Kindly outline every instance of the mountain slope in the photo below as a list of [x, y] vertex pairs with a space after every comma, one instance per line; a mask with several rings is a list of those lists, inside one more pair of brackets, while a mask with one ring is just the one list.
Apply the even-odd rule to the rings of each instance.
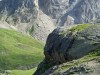
[[[34, 75], [42, 75], [40, 74], [47, 75], [51, 74], [54, 75], [65, 75], [63, 74], [66, 71], [66, 73], [68, 73], [67, 70], [66, 70], [67, 68], [70, 68], [74, 66], [75, 65], [79, 65], [84, 62], [88, 62], [90, 60], [94, 59], [94, 61], [97, 57], [100, 58], [100, 25], [96, 24], [95, 25], [89, 24], [79, 24], [81, 25], [77, 25], [73, 27], [73, 26], [69, 28], [58, 28], [53, 31], [48, 37], [44, 50], [45, 59], [41, 63], [38, 68]], [[65, 67], [65, 70], [64, 72], [63, 72], [63, 68], [57, 68], [56, 64], [57, 65], [61, 67], [60, 64], [62, 64], [62, 66]], [[76, 60], [74, 65], [73, 59], [74, 60]], [[62, 72], [60, 73], [59, 69], [61, 69]], [[63, 63], [66, 63], [66, 65], [64, 66]], [[82, 60], [79, 58], [82, 58], [83, 56], [83, 59]], [[68, 65], [68, 67], [66, 68], [66, 66]], [[84, 58], [85, 55], [86, 58]], [[100, 73], [96, 74], [98, 75]], [[98, 63], [100, 64], [99, 61]], [[58, 69], [57, 71], [55, 70]], [[69, 71], [71, 69], [68, 70]], [[70, 74], [68, 74], [66, 74], [68, 75]], [[77, 60], [78, 59], [80, 60]], [[67, 63], [68, 63], [70, 64], [68, 64]], [[53, 66], [55, 67], [52, 67]]]
[[44, 44], [41, 42], [36, 40], [31, 37], [29, 37], [13, 30], [1, 29], [0, 27], [0, 66], [1, 64], [0, 69], [3, 70], [18, 69], [29, 69], [35, 67], [43, 58], [43, 48]]
[[[0, 1], [0, 19], [1, 23], [8, 23], [7, 26], [9, 25], [10, 28], [16, 29], [16, 30], [26, 34], [29, 34], [36, 38], [40, 40], [45, 41], [48, 35], [55, 27], [53, 23], [51, 18], [43, 13], [39, 8], [38, 4], [38, 0], [16, 0], [18, 1], [14, 0], [4, 0]], [[42, 34], [42, 35], [38, 33], [41, 32]], [[2, 27], [1, 24], [0, 26]], [[31, 29], [31, 34], [30, 32]], [[45, 37], [40, 37], [43, 36]]]

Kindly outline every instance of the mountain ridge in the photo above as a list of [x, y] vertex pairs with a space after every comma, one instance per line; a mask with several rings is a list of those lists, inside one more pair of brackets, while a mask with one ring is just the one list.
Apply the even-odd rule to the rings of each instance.
[[[10, 26], [12, 25], [13, 27], [11, 28], [14, 28], [23, 33], [28, 34], [40, 40], [45, 41], [49, 33], [50, 33], [57, 27], [72, 25], [76, 24], [85, 23], [99, 23], [100, 17], [99, 10], [100, 12], [99, 1], [100, 0], [94, 0], [90, 1], [90, 0], [85, 1], [79, 0], [27, 0], [29, 1], [25, 0], [18, 1], [12, 0], [3, 0], [1, 1], [0, 2], [0, 18], [3, 23], [5, 22], [9, 24]], [[35, 31], [32, 31], [32, 34], [29, 32], [34, 25], [34, 30], [35, 30], [36, 29], [36, 33]], [[41, 34], [38, 33], [41, 32]], [[42, 13], [42, 18], [41, 16]], [[45, 37], [40, 37], [43, 36]], [[44, 18], [46, 19], [43, 19]]]

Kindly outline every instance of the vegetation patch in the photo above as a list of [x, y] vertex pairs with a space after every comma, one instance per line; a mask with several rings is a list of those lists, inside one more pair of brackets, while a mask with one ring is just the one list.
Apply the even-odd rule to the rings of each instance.
[[44, 56], [43, 54], [43, 50], [44, 44], [40, 41], [38, 41], [32, 38], [33, 37], [29, 37], [26, 35], [24, 35], [20, 33], [13, 30], [1, 29], [0, 30], [0, 69], [4, 70], [19, 69], [29, 69], [35, 67], [37, 64], [38, 66], [38, 63], [42, 61]]
[[70, 34], [74, 32], [80, 32], [89, 27], [90, 26], [92, 25], [90, 24], [78, 24], [78, 25], [69, 29], [64, 29], [61, 33], [60, 31], [59, 35], [63, 35]]
[[29, 32], [31, 35], [34, 30], [34, 25], [29, 29]]
[[10, 75], [31, 75], [35, 72], [37, 68], [32, 68], [34, 69], [26, 70], [10, 70]]
[[90, 26], [92, 25], [88, 24], [79, 24], [79, 25], [74, 27], [69, 30], [72, 32], [76, 32], [74, 31], [80, 32], [89, 27]]

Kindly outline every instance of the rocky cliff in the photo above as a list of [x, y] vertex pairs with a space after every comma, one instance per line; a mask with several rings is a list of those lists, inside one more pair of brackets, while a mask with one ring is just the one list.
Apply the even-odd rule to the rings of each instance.
[[[100, 53], [100, 25], [94, 25], [86, 24], [82, 24], [84, 25], [80, 25], [68, 28], [58, 28], [53, 31], [48, 37], [44, 50], [45, 57], [44, 61], [40, 64], [35, 75], [41, 75], [43, 73], [44, 73], [43, 75], [50, 75], [48, 74], [57, 75], [71, 75], [69, 74], [51, 74], [53, 73], [53, 69], [54, 68], [54, 69], [55, 71], [55, 67], [49, 69], [50, 67], [64, 63], [68, 62], [73, 60], [76, 60], [76, 65], [77, 64], [81, 63], [84, 61], [83, 60], [79, 60], [77, 61], [76, 59], [78, 59], [88, 55], [88, 54], [94, 51], [94, 54], [98, 54], [97, 55], [98, 56], [100, 56], [100, 54], [99, 54], [96, 53]], [[86, 61], [88, 60], [90, 60], [97, 56], [95, 56], [92, 54], [84, 59], [87, 59], [87, 60], [84, 60], [85, 61], [83, 62], [88, 62]], [[48, 70], [48, 69], [50, 70], [48, 71], [45, 70]], [[74, 63], [75, 62], [71, 63], [74, 64]], [[58, 70], [57, 66], [56, 67]], [[97, 73], [96, 75], [98, 75]]]
[[100, 9], [100, 0], [39, 0], [40, 2], [39, 4], [41, 5], [41, 9], [48, 15], [57, 21], [54, 21], [59, 25], [61, 26], [66, 25], [64, 26], [68, 25], [71, 25], [75, 23], [89, 23], [95, 21], [100, 20], [100, 13], [99, 15]]

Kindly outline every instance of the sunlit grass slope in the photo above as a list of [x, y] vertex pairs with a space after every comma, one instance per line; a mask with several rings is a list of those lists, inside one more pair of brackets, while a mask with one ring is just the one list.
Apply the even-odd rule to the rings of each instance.
[[26, 70], [12, 70], [10, 71], [10, 75], [31, 75], [35, 72], [37, 68], [32, 68], [34, 69]]
[[4, 70], [7, 69], [28, 69], [37, 65], [43, 58], [43, 48], [44, 44], [43, 43], [32, 38], [22, 34], [13, 30], [1, 29], [0, 27], [0, 67], [1, 71], [3, 68]]

